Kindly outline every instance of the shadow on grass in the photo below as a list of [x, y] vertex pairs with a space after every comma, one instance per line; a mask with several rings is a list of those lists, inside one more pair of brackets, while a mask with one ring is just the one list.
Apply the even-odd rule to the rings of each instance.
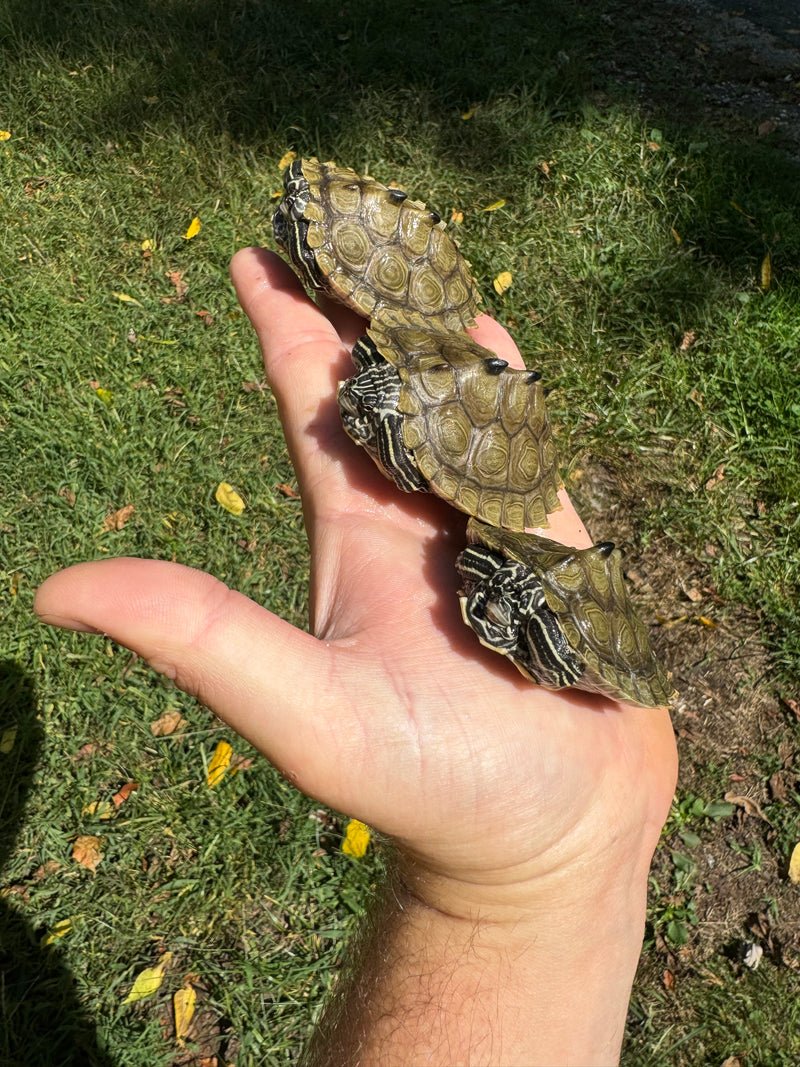
[[[51, 1067], [111, 1067], [111, 1061], [99, 1050], [93, 1025], [77, 1000], [72, 975], [64, 964], [57, 947], [42, 947], [43, 930], [34, 928], [10, 898], [0, 901], [0, 1064]], [[0, 753], [0, 870], [7, 861], [25, 813], [25, 806], [43, 739], [43, 730], [37, 714], [35, 691], [30, 678], [11, 661], [0, 661], [0, 738], [16, 730], [10, 753]]]
[[[399, 0], [387, 5], [361, 0], [339, 5], [317, 0], [289, 4], [267, 0], [143, 0], [135, 5], [119, 0], [67, 0], [56, 6], [44, 0], [6, 0], [0, 15], [0, 58], [9, 99], [25, 100], [26, 139], [36, 160], [36, 140], [63, 145], [74, 171], [94, 172], [97, 152], [120, 141], [168, 137], [176, 130], [198, 145], [196, 165], [217, 186], [231, 141], [254, 156], [254, 170], [273, 176], [275, 143], [358, 165], [366, 146], [379, 162], [382, 142], [394, 163], [421, 171], [432, 156], [480, 180], [505, 172], [533, 176], [553, 148], [556, 124], [577, 121], [595, 106], [646, 104], [679, 157], [697, 149], [709, 82], [732, 76], [724, 66], [710, 66], [687, 23], [686, 9], [667, 3], [641, 5], [630, 0], [538, 0], [535, 4], [497, 0]], [[772, 255], [794, 271], [800, 251], [798, 168], [761, 144], [722, 138], [709, 151], [704, 187], [690, 218], [672, 221], [700, 252], [734, 269], [760, 261], [777, 231], [782, 239]], [[685, 277], [655, 275], [639, 299], [664, 323], [676, 322], [676, 305], [703, 303], [691, 269]], [[38, 66], [48, 72], [49, 99], [36, 99]], [[465, 123], [459, 116], [482, 102], [494, 104]], [[617, 294], [601, 292], [598, 299], [613, 313]], [[159, 184], [170, 182], [169, 174], [152, 175]], [[414, 130], [408, 144], [403, 129]]]

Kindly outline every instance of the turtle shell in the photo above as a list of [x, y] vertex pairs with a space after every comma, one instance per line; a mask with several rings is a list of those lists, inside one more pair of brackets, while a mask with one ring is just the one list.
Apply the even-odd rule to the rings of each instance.
[[[356, 361], [367, 346], [395, 368], [400, 385], [395, 408], [401, 417], [401, 445], [432, 491], [468, 514], [489, 523], [515, 530], [547, 526], [547, 515], [561, 507], [557, 492], [563, 486], [558, 473], [555, 446], [545, 404], [545, 396], [538, 373], [514, 368], [464, 334], [450, 334], [401, 326], [388, 327], [373, 325], [354, 351]], [[384, 409], [379, 401], [374, 410]], [[408, 487], [395, 477], [401, 488]], [[394, 464], [402, 466], [402, 456]], [[395, 458], [402, 449], [395, 447]]]
[[471, 519], [467, 531], [469, 545], [456, 562], [464, 586], [459, 593], [464, 620], [487, 646], [508, 656], [523, 674], [551, 689], [568, 685], [646, 707], [668, 706], [675, 696], [666, 671], [653, 652], [646, 629], [630, 599], [623, 576], [621, 552], [609, 541], [584, 549], [567, 548], [540, 536], [494, 528]]
[[311, 158], [294, 160], [284, 173], [284, 195], [273, 217], [274, 237], [306, 285], [326, 293], [367, 318], [459, 331], [473, 325], [480, 299], [467, 262], [445, 230], [440, 217], [399, 189], [391, 189], [348, 168]]

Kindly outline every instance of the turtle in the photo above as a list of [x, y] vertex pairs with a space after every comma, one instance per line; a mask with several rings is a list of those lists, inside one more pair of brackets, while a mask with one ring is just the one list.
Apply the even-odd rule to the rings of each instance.
[[485, 646], [508, 657], [523, 675], [547, 689], [558, 689], [570, 686], [645, 707], [669, 706], [674, 696], [669, 677], [652, 650], [646, 628], [631, 603], [624, 580], [621, 551], [608, 540], [583, 549], [565, 547], [537, 534], [503, 530], [472, 519], [467, 523], [467, 545], [455, 563], [462, 585], [458, 595], [463, 619]]
[[465, 335], [404, 326], [373, 325], [355, 345], [352, 355], [358, 373], [338, 385], [337, 397], [345, 431], [356, 443], [364, 447], [387, 477], [405, 492], [430, 490], [461, 510], [492, 524], [515, 530], [548, 526], [547, 515], [560, 508], [557, 458], [539, 371], [511, 368], [506, 361]]
[[461, 331], [474, 325], [480, 298], [467, 261], [447, 232], [439, 215], [397, 188], [390, 188], [332, 162], [320, 163], [315, 157], [294, 160], [284, 172], [284, 193], [272, 221], [277, 246], [286, 254], [302, 281], [311, 289], [325, 293], [370, 320]]

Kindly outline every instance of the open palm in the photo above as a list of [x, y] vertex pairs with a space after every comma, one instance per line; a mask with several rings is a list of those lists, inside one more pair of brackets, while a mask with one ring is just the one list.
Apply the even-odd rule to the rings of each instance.
[[[311, 637], [207, 575], [172, 563], [125, 559], [83, 564], [50, 577], [37, 593], [36, 610], [45, 622], [110, 634], [192, 693], [268, 756], [300, 789], [394, 837], [410, 864], [429, 877], [431, 886], [445, 881], [468, 910], [472, 890], [501, 904], [506, 888], [525, 880], [549, 882], [607, 852], [607, 841], [629, 840], [652, 851], [675, 785], [675, 748], [667, 712], [633, 708], [573, 690], [550, 693], [521, 678], [510, 663], [482, 648], [460, 619], [454, 561], [465, 542], [466, 517], [428, 494], [402, 495], [344, 435], [335, 401], [336, 381], [353, 373], [348, 352], [364, 323], [339, 307], [321, 310], [304, 295], [289, 268], [269, 252], [249, 248], [236, 256], [231, 270], [243, 306], [256, 328], [301, 490], [311, 549]], [[563, 493], [564, 507], [552, 519], [551, 537], [580, 548], [591, 542]], [[523, 364], [511, 341], [498, 324], [482, 317], [475, 337], [516, 366]]]

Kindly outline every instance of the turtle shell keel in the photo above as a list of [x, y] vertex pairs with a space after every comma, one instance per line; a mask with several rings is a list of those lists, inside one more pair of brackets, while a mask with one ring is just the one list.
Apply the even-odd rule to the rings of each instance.
[[480, 299], [467, 263], [436, 214], [398, 189], [390, 189], [351, 170], [313, 159], [296, 159], [284, 173], [284, 195], [273, 217], [274, 237], [307, 287], [326, 293], [365, 317], [385, 323], [396, 322], [459, 331], [473, 325]]
[[469, 544], [456, 563], [462, 584], [459, 594], [463, 618], [486, 646], [510, 658], [524, 675], [547, 688], [557, 689], [567, 685], [646, 707], [667, 706], [674, 695], [668, 677], [651, 648], [646, 628], [630, 602], [622, 571], [622, 554], [610, 541], [585, 549], [567, 548], [538, 535], [501, 530], [470, 519], [467, 530]]

